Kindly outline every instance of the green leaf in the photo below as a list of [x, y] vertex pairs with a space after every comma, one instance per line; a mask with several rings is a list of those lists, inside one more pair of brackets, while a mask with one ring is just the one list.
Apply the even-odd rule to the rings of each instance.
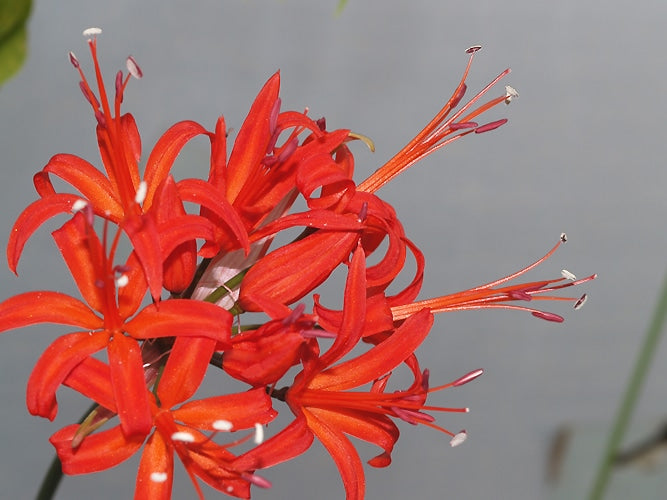
[[19, 70], [25, 60], [27, 49], [27, 31], [26, 26], [29, 16], [31, 8], [31, 0], [0, 0], [0, 84], [2, 84]]

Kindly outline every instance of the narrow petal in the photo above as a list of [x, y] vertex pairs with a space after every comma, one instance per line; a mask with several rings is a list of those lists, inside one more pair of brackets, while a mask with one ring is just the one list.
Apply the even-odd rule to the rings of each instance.
[[41, 291], [32, 291], [11, 297], [0, 304], [0, 332], [42, 323], [52, 323], [76, 326], [90, 330], [100, 329], [103, 325], [103, 321], [85, 304], [79, 300], [59, 292]]
[[159, 432], [154, 432], [145, 445], [140, 462], [136, 481], [135, 494], [134, 498], [137, 500], [152, 499], [158, 500], [162, 499], [167, 500], [171, 498], [174, 470], [174, 465], [173, 448], [164, 439]]
[[148, 185], [148, 189], [144, 203], [144, 211], [151, 207], [156, 191], [160, 184], [167, 176], [176, 158], [185, 144], [193, 138], [201, 134], [206, 134], [207, 132], [201, 125], [193, 121], [182, 121], [169, 128], [160, 138], [154, 147], [147, 161], [145, 170], [144, 179]]
[[16, 269], [23, 249], [26, 242], [41, 225], [48, 220], [58, 214], [71, 212], [72, 205], [82, 197], [71, 194], [56, 194], [46, 198], [37, 200], [29, 205], [19, 216], [10, 233], [7, 249], [7, 257], [10, 270], [16, 274]]
[[107, 212], [118, 218], [124, 212], [108, 178], [101, 172], [87, 161], [74, 155], [66, 154], [60, 154], [53, 157], [45, 167], [43, 171], [56, 175], [74, 187], [81, 193], [81, 197], [92, 203], [98, 214]]
[[134, 337], [140, 339], [177, 336], [188, 336], [212, 338], [224, 344], [229, 344], [231, 336], [232, 315], [227, 311], [213, 304], [201, 301], [182, 299], [170, 299], [162, 302], [158, 305], [150, 305], [141, 310], [134, 318], [125, 324], [125, 330]]
[[92, 357], [87, 357], [82, 361], [72, 370], [64, 381], [63, 384], [69, 387], [102, 406], [115, 413], [117, 413], [116, 401], [113, 394], [111, 374], [109, 365]]
[[39, 358], [32, 372], [27, 385], [27, 406], [30, 413], [53, 420], [57, 412], [56, 392], [72, 370], [84, 359], [90, 355], [103, 349], [107, 343], [109, 337], [102, 332], [79, 332], [61, 336], [50, 345]]
[[52, 435], [49, 440], [56, 450], [61, 462], [63, 472], [68, 475], [83, 474], [102, 471], [118, 465], [132, 456], [142, 445], [144, 440], [143, 436], [126, 437], [119, 426], [87, 436], [76, 449], [72, 448], [72, 440], [78, 430], [79, 424], [72, 424], [60, 430]]
[[143, 269], [152, 297], [154, 301], [159, 301], [162, 288], [163, 274], [163, 259], [157, 227], [151, 214], [143, 214], [127, 217], [123, 222], [122, 226], [130, 240]]
[[162, 406], [169, 408], [190, 398], [198, 388], [206, 372], [210, 360], [215, 350], [217, 342], [213, 339], [200, 337], [189, 337], [177, 336], [171, 350], [157, 389], [157, 394]]
[[320, 440], [331, 455], [338, 468], [340, 474], [346, 491], [346, 500], [363, 500], [365, 492], [365, 477], [363, 469], [363, 465], [354, 446], [346, 436], [334, 427], [329, 426], [327, 422], [318, 418], [318, 416], [306, 409], [304, 411], [309, 427]]
[[109, 363], [114, 395], [116, 402], [122, 429], [128, 436], [135, 435], [146, 436], [152, 426], [152, 419], [147, 389], [144, 377], [143, 362], [141, 356], [141, 350], [136, 340], [117, 333], [110, 341], [108, 345], [108, 351]]
[[217, 429], [214, 425], [215, 421], [224, 420], [230, 422], [234, 431], [244, 429], [252, 428], [256, 423], [265, 424], [272, 420], [278, 413], [272, 408], [270, 396], [266, 393], [266, 389], [262, 387], [244, 392], [202, 399], [186, 403], [172, 413], [175, 419], [199, 429], [211, 431]]

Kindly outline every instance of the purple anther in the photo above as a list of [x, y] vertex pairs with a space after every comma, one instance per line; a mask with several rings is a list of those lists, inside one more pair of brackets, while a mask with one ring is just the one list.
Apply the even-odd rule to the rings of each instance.
[[318, 127], [321, 131], [325, 131], [326, 129], [326, 121], [325, 117], [320, 117], [316, 122], [316, 123]]
[[115, 88], [116, 96], [121, 98], [121, 103], [122, 101], [122, 95], [123, 75], [122, 71], [119, 70], [116, 75], [115, 82]]
[[366, 202], [364, 202], [359, 212], [359, 220], [363, 221], [366, 220], [368, 213], [368, 203]]
[[483, 369], [478, 369], [473, 371], [472, 371], [456, 380], [452, 384], [453, 387], [457, 387], [468, 383], [474, 380], [480, 376], [484, 373]]
[[574, 305], [573, 308], [576, 310], [578, 310], [582, 308], [586, 302], [588, 298], [586, 293], [584, 293], [577, 301]]
[[281, 322], [282, 325], [286, 326], [294, 324], [303, 314], [305, 310], [305, 303], [299, 303], [289, 315], [284, 318]]
[[465, 53], [470, 54], [474, 53], [482, 49], [482, 46], [480, 45], [474, 45], [466, 49]]
[[281, 99], [277, 98], [272, 107], [269, 117], [269, 133], [273, 135], [276, 131], [278, 117], [280, 112], [281, 104]]
[[78, 69], [80, 66], [79, 62], [74, 53], [70, 51], [68, 55], [69, 55], [69, 59], [71, 64], [76, 68]]
[[105, 126], [106, 128], [106, 119], [104, 115], [101, 110], [97, 109], [95, 111], [95, 117], [99, 125], [100, 126], [104, 128]]
[[532, 296], [524, 291], [522, 290], [514, 290], [507, 292], [507, 294], [510, 299], [519, 300], [530, 301], [532, 300]]
[[467, 86], [464, 82], [457, 90], [455, 94], [452, 97], [450, 101], [450, 108], [452, 109], [456, 107], [464, 96], [466, 92], [467, 88]]
[[86, 84], [82, 81], [80, 81], [79, 86], [83, 94], [86, 99], [91, 105], [94, 109], [99, 109], [100, 105], [95, 96], [92, 92], [90, 92]]
[[478, 127], [474, 130], [476, 134], [487, 132], [495, 129], [501, 126], [507, 122], [509, 120], [505, 119], [499, 119], [501, 120], [494, 121]]
[[533, 310], [532, 315], [538, 318], [553, 322], [557, 322], [560, 323], [564, 321], [564, 320], [565, 319], [560, 316], [553, 313], [546, 312], [540, 311], [534, 311]]
[[277, 156], [277, 161], [282, 163], [288, 159], [296, 150], [298, 146], [298, 137], [293, 137], [283, 148], [281, 152]]
[[478, 127], [478, 123], [474, 122], [460, 122], [456, 123], [451, 123], [449, 126], [450, 130], [457, 130]]

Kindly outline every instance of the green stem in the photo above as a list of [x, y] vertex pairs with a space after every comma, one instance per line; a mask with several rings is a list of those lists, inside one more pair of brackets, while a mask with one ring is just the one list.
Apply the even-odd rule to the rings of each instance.
[[601, 500], [609, 483], [614, 459], [617, 454], [645, 380], [654, 354], [658, 344], [667, 314], [667, 277], [666, 275], [661, 294], [650, 325], [648, 329], [623, 398], [617, 412], [612, 428], [608, 437], [606, 447], [601, 461], [588, 500]]

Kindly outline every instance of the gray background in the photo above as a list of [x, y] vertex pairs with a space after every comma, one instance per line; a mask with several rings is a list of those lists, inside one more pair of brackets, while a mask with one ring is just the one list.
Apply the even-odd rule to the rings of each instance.
[[[456, 143], [402, 176], [379, 193], [396, 208], [410, 235], [427, 256], [427, 274], [422, 297], [457, 291], [507, 274], [541, 256], [565, 230], [571, 241], [532, 278], [552, 277], [564, 267], [579, 275], [598, 271], [600, 279], [585, 287], [591, 301], [578, 313], [559, 303], [548, 308], [568, 318], [559, 326], [520, 313], [484, 311], [440, 315], [419, 356], [437, 384], [482, 366], [487, 374], [466, 388], [435, 394], [433, 404], [472, 407], [469, 415], [441, 414], [437, 421], [454, 431], [465, 427], [471, 436], [465, 445], [450, 450], [447, 437], [425, 427], [404, 427], [390, 470], [367, 469], [368, 498], [544, 498], [548, 491], [543, 482], [545, 456], [552, 433], [563, 422], [607, 423], [614, 411], [665, 272], [665, 104], [664, 22], [667, 8], [663, 1], [472, 2], [351, 0], [340, 18], [334, 16], [336, 0], [325, 1], [71, 2], [37, 1], [30, 24], [30, 56], [21, 73], [0, 90], [0, 186], [3, 206], [0, 228], [5, 236], [21, 209], [35, 198], [30, 177], [57, 152], [75, 153], [99, 165], [92, 113], [77, 87], [78, 78], [65, 57], [73, 49], [87, 70], [91, 69], [81, 29], [101, 25], [100, 54], [108, 80], [132, 53], [144, 71], [144, 80], [130, 82], [123, 108], [137, 118], [146, 156], [161, 132], [178, 119], [194, 119], [211, 128], [221, 112], [236, 131], [259, 87], [276, 69], [281, 68], [283, 109], [310, 107], [313, 116], [326, 116], [329, 128], [351, 128], [374, 138], [376, 154], [355, 145], [358, 181], [382, 164], [427, 122], [455, 87], [466, 61], [465, 47], [483, 43], [469, 78], [469, 91], [476, 90], [509, 65], [514, 71], [505, 81], [517, 88], [522, 97], [491, 117], [509, 116], [510, 123], [497, 131]], [[55, 424], [28, 415], [24, 403], [25, 382], [37, 357], [62, 328], [37, 327], [1, 336], [0, 479], [8, 499], [30, 498], [51, 458], [48, 435], [78, 417], [85, 404], [66, 390], [60, 391], [61, 411]], [[343, 492], [334, 463], [318, 445], [298, 460], [263, 473], [275, 483], [272, 491], [255, 490], [255, 498], [341, 498]], [[19, 267], [20, 280], [2, 269], [0, 298], [38, 288], [77, 292], [45, 229], [29, 243]], [[66, 478], [59, 498], [128, 498], [133, 489], [136, 460], [94, 477]], [[666, 348], [663, 344], [637, 412], [640, 419], [660, 417], [665, 411]], [[203, 175], [207, 152], [202, 140], [185, 150], [180, 174]], [[191, 498], [194, 492], [186, 477], [175, 482], [174, 498]], [[361, 446], [364, 461], [377, 450]]]

